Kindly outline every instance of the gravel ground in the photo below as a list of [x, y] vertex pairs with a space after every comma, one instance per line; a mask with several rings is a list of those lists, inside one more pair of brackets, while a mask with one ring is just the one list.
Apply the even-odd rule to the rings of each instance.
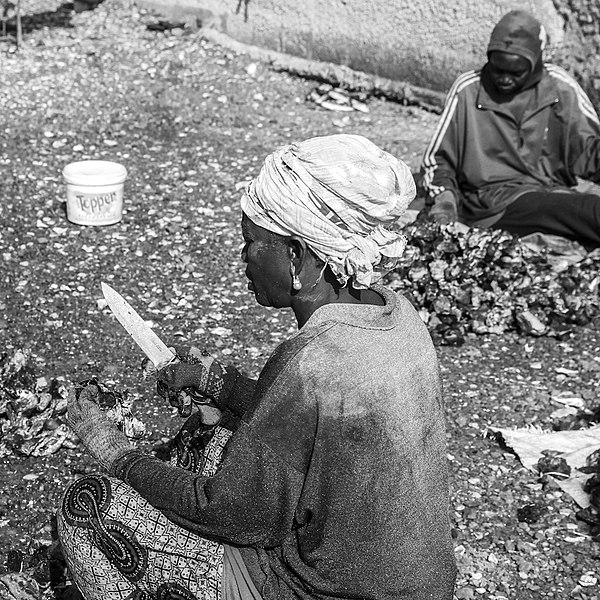
[[[186, 31], [152, 31], [146, 26], [156, 20], [116, 1], [108, 0], [96, 10], [62, 18], [50, 28], [39, 26], [27, 34], [25, 47], [16, 54], [8, 42], [0, 42], [3, 89], [0, 98], [0, 257], [0, 353], [30, 348], [37, 375], [73, 381], [93, 375], [140, 395], [136, 410], [152, 434], [142, 445], [149, 449], [174, 433], [181, 422], [140, 377], [141, 354], [100, 302], [100, 281], [107, 281], [133, 303], [167, 342], [189, 342], [207, 349], [220, 360], [233, 362], [255, 375], [275, 346], [295, 328], [290, 312], [261, 309], [247, 292], [240, 260], [239, 201], [241, 184], [256, 174], [265, 155], [279, 145], [298, 139], [343, 131], [364, 134], [389, 151], [405, 159], [414, 170], [437, 119], [436, 115], [376, 99], [368, 100], [369, 112], [335, 113], [304, 101], [316, 82], [297, 79], [202, 40], [198, 34]], [[489, 425], [551, 427], [552, 396], [567, 391], [582, 396], [589, 407], [596, 406], [596, 390], [600, 377], [600, 337], [594, 324], [561, 339], [469, 335], [462, 348], [439, 347], [448, 413], [448, 454], [450, 462], [453, 523], [459, 572], [456, 597], [490, 599], [599, 598], [599, 547], [584, 524], [575, 519], [575, 503], [557, 487], [524, 470], [516, 458], [483, 435]], [[0, 460], [0, 570], [17, 551], [28, 557], [51, 542], [51, 516], [67, 483], [94, 467], [80, 449], [64, 449], [48, 457], [11, 456]], [[128, 168], [123, 221], [108, 227], [80, 227], [66, 221], [62, 168], [71, 161], [91, 158], [117, 160]], [[535, 521], [519, 522], [518, 509], [535, 504]]]

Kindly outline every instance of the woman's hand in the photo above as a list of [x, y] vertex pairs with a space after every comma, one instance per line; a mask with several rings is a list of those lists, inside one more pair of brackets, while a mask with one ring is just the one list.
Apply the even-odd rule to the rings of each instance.
[[110, 471], [112, 464], [125, 453], [133, 449], [126, 436], [108, 419], [98, 404], [99, 396], [99, 388], [94, 385], [88, 385], [82, 388], [72, 388], [69, 393], [67, 404], [68, 414], [68, 424], [78, 436], [88, 451], [105, 469]]
[[[193, 407], [193, 399], [197, 400], [204, 398], [200, 388], [204, 371], [203, 365], [190, 364], [179, 362], [175, 362], [160, 370], [157, 374], [157, 393], [162, 397], [168, 400], [170, 405], [177, 408], [180, 416], [187, 417], [191, 414]], [[209, 402], [208, 397], [205, 402]]]
[[206, 368], [203, 363], [193, 364], [185, 362], [173, 362], [166, 366], [157, 373], [157, 380], [172, 390], [179, 390], [185, 388], [193, 388], [202, 394], [201, 387], [204, 381]]
[[175, 348], [179, 360], [164, 367], [157, 374], [157, 393], [168, 400], [171, 405], [177, 407], [180, 415], [185, 417], [190, 415], [192, 411], [192, 402], [203, 398], [207, 403], [211, 400], [218, 404], [223, 390], [225, 371], [214, 358], [196, 348]]

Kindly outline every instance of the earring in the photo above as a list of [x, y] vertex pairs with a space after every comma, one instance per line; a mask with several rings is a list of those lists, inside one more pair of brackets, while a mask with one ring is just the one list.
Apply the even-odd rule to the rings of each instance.
[[295, 272], [295, 268], [293, 262], [292, 262], [290, 266], [290, 270], [292, 277], [292, 286], [295, 291], [299, 291], [302, 287], [302, 284], [298, 276]]

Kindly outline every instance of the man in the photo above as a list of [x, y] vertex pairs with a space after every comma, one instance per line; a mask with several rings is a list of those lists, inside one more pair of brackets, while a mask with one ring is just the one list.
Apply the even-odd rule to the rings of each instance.
[[592, 104], [578, 84], [562, 68], [541, 62], [546, 35], [543, 26], [527, 12], [516, 10], [505, 15], [494, 28], [487, 51], [488, 62], [481, 70], [464, 73], [454, 83], [448, 94], [441, 119], [424, 156], [422, 167], [423, 181], [428, 197], [431, 218], [442, 224], [458, 220], [472, 226], [501, 228], [520, 235], [538, 232], [558, 235], [578, 241], [592, 247], [600, 245], [600, 197], [589, 193], [580, 193], [573, 190], [578, 178], [600, 181], [600, 122]]

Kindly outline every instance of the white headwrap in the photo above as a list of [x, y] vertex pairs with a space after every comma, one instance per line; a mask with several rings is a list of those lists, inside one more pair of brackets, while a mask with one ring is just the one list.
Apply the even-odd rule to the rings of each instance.
[[241, 201], [242, 210], [255, 224], [280, 235], [297, 235], [303, 238], [316, 255], [329, 266], [339, 281], [344, 285], [350, 280], [355, 288], [367, 288], [374, 280], [374, 266], [380, 273], [388, 271], [396, 265], [406, 246], [406, 238], [400, 233], [385, 229], [400, 217], [416, 194], [415, 184], [408, 165], [381, 149], [363, 136], [342, 134], [314, 138], [281, 148], [267, 157], [259, 174], [249, 185]]

